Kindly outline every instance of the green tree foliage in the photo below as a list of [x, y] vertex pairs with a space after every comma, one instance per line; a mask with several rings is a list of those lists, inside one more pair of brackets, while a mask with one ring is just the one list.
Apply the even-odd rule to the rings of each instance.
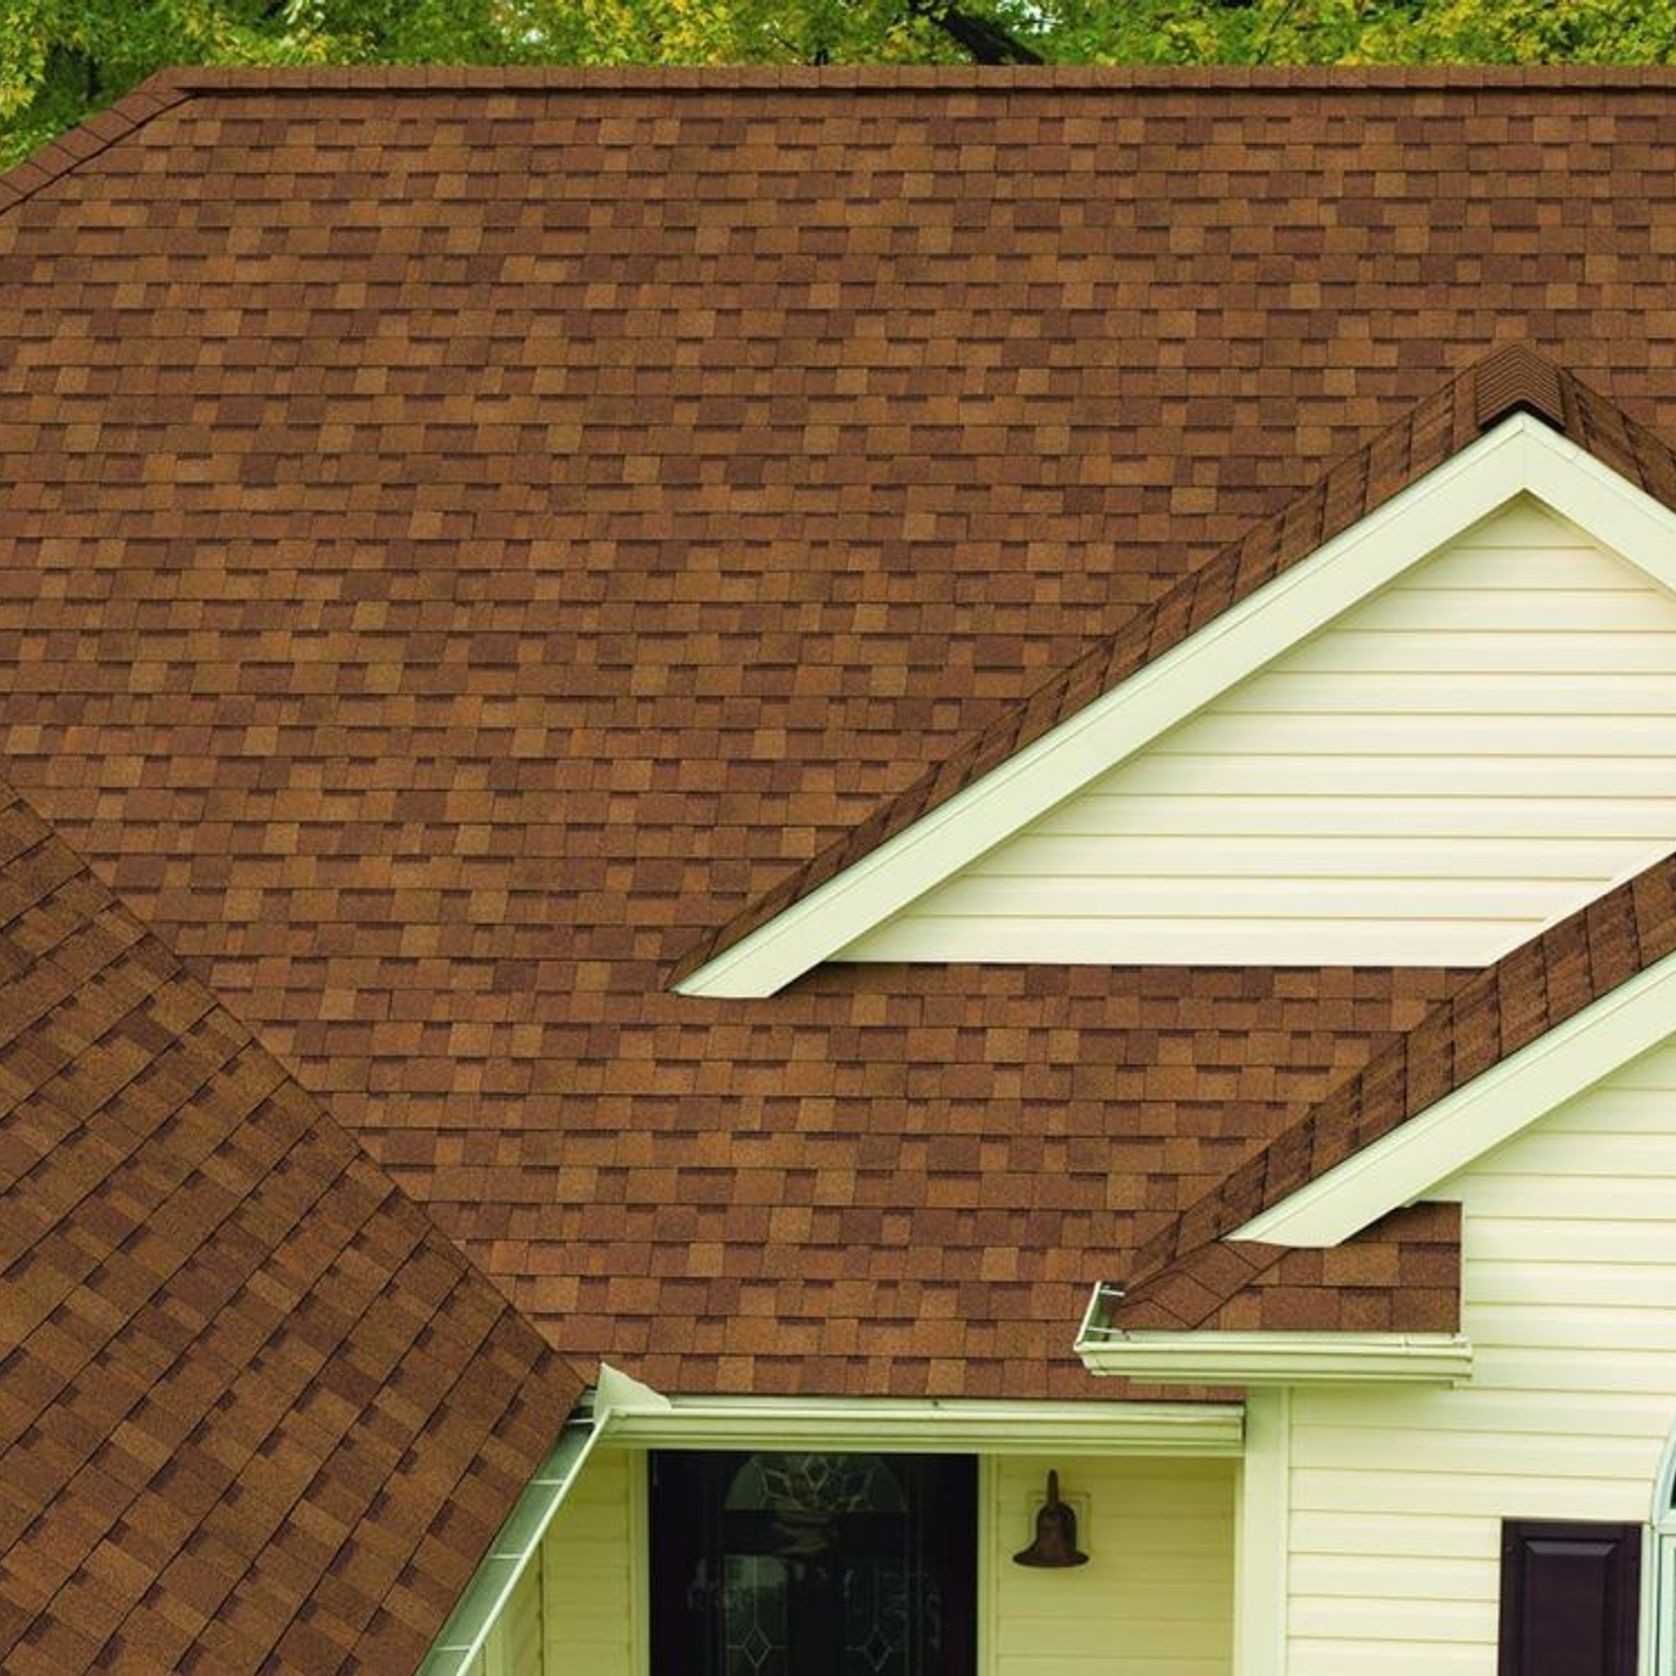
[[623, 63], [828, 62], [1340, 63], [1443, 61], [1518, 62], [1665, 62], [1676, 58], [1676, 0], [0, 0], [0, 165], [15, 159], [170, 63]]

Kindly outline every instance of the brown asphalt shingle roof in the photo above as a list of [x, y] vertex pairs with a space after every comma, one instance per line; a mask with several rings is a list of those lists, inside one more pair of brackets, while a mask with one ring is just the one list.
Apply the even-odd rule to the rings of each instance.
[[1460, 1325], [1460, 1206], [1450, 1202], [1400, 1208], [1333, 1249], [1307, 1249], [1224, 1240], [1207, 1241], [1119, 1295], [1105, 1290], [1093, 1326], [1127, 1331], [1456, 1332]]
[[0, 1665], [8, 1672], [408, 1672], [417, 1664], [580, 1393], [580, 1380], [369, 1158], [8, 788], [0, 787]]
[[1676, 76], [1658, 71], [1295, 74], [203, 73], [152, 89], [84, 159], [48, 159], [0, 220], [0, 748], [16, 783], [563, 1350], [680, 1390], [1109, 1395], [1069, 1351], [1089, 1285], [1129, 1270], [1136, 1247], [1451, 991], [1456, 973], [831, 968], [750, 1006], [669, 995], [674, 959], [906, 787], [1500, 342], [1531, 341], [1645, 424], [1676, 432], [1676, 183], [1667, 158]]

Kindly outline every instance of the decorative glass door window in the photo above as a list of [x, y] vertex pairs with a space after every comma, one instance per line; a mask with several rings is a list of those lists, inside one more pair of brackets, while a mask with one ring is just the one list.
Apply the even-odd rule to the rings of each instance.
[[975, 1463], [970, 1457], [819, 1453], [663, 1453], [651, 1457], [652, 1661], [655, 1676], [971, 1676], [974, 1669]]

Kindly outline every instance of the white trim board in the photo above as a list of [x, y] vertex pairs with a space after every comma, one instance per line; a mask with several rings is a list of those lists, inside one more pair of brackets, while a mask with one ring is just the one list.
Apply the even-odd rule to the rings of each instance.
[[1236, 1518], [1234, 1676], [1283, 1676], [1286, 1666], [1289, 1603], [1288, 1564], [1290, 1549], [1291, 1439], [1291, 1392], [1285, 1386], [1251, 1391], [1247, 1401], [1247, 1447], [1241, 1471]]
[[1155, 1331], [1126, 1332], [1096, 1329], [1077, 1340], [1076, 1351], [1091, 1373], [1188, 1384], [1263, 1386], [1359, 1382], [1449, 1384], [1465, 1382], [1472, 1370], [1472, 1345], [1460, 1334], [1430, 1333]]
[[840, 951], [1076, 792], [1520, 495], [1526, 493], [1676, 594], [1676, 515], [1532, 415], [1518, 413], [1038, 740], [683, 980], [679, 992], [730, 997], [767, 996]]
[[1676, 1022], [1676, 954], [1669, 955], [1630, 979], [1226, 1236], [1230, 1240], [1319, 1248], [1338, 1245], [1397, 1208], [1434, 1193], [1439, 1184], [1632, 1059], [1669, 1037]]
[[1243, 1409], [1237, 1404], [1092, 1402], [703, 1397], [675, 1397], [641, 1409], [613, 1406], [611, 1413], [611, 1441], [636, 1447], [697, 1449], [834, 1448], [884, 1452], [961, 1453], [1056, 1456], [1077, 1454], [1180, 1457], [1239, 1456], [1243, 1446]]

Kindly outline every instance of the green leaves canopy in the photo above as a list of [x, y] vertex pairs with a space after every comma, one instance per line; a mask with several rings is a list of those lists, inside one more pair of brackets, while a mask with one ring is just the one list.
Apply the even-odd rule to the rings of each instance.
[[175, 63], [478, 63], [961, 62], [996, 42], [1053, 62], [1120, 63], [1546, 62], [1664, 62], [1676, 57], [1676, 0], [5, 0], [0, 6], [0, 165], [16, 159], [164, 65]]

